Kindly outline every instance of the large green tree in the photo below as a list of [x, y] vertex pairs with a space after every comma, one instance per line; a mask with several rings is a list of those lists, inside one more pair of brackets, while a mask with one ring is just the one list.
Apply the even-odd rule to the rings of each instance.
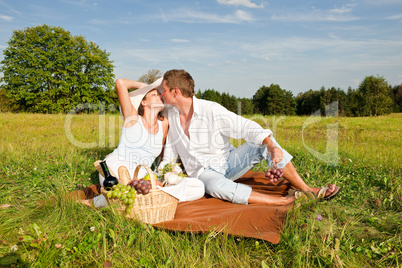
[[7, 48], [3, 51], [4, 59], [1, 63], [0, 70], [4, 75], [1, 80], [1, 90], [5, 93], [6, 97], [14, 103], [14, 108], [20, 111], [50, 113], [67, 112], [83, 103], [90, 103], [96, 105], [103, 101], [105, 105], [117, 103], [117, 96], [113, 92], [114, 84], [113, 65], [109, 58], [110, 53], [100, 49], [97, 45], [81, 36], [73, 36], [67, 31], [60, 27], [54, 27], [46, 25], [42, 25], [14, 31]]
[[376, 116], [381, 115], [388, 114], [392, 112], [394, 102], [391, 96], [388, 84], [385, 79], [381, 76], [367, 76], [360, 84], [358, 90], [361, 95], [360, 104], [361, 109], [359, 115], [364, 116]]

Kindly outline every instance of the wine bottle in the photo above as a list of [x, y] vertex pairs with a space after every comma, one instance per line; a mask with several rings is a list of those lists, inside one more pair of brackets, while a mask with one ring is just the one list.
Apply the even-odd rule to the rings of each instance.
[[104, 161], [100, 162], [101, 167], [103, 171], [105, 178], [103, 185], [106, 191], [107, 191], [111, 190], [114, 185], [118, 184], [118, 182], [117, 178], [111, 175], [106, 163], [105, 159]]

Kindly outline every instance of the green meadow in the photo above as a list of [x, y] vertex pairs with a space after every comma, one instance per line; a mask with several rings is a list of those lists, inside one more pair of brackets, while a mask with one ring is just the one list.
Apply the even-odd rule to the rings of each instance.
[[[276, 139], [294, 157], [293, 162], [298, 171], [308, 184], [319, 187], [334, 183], [342, 188], [342, 192], [330, 202], [313, 203], [297, 200], [293, 209], [288, 213], [280, 243], [275, 245], [265, 241], [228, 235], [217, 229], [201, 234], [164, 231], [114, 214], [110, 207], [99, 210], [90, 209], [65, 197], [68, 193], [98, 182], [98, 177], [92, 162], [103, 158], [117, 146], [122, 122], [119, 115], [60, 115], [0, 113], [0, 267], [228, 267], [402, 267], [402, 140], [401, 136], [402, 113], [376, 117], [264, 117], [259, 115], [247, 116], [266, 128], [272, 129]], [[253, 169], [264, 171], [267, 164], [261, 163]], [[233, 145], [238, 146], [242, 141], [232, 140]]]

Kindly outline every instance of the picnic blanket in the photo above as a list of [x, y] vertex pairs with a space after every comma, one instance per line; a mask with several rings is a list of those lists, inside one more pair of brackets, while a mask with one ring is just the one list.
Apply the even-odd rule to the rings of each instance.
[[[159, 223], [153, 225], [154, 227], [177, 231], [190, 232], [207, 232], [213, 230], [220, 232], [225, 232], [232, 235], [255, 238], [265, 240], [275, 244], [279, 243], [280, 239], [280, 234], [283, 228], [287, 212], [293, 205], [281, 206], [272, 206], [256, 204], [243, 205], [235, 204], [225, 201], [213, 198], [207, 195], [202, 198], [194, 201], [184, 202], [179, 202], [177, 208], [174, 220]], [[236, 181], [245, 184], [249, 185], [256, 191], [280, 196], [287, 194], [290, 184], [286, 181], [281, 181], [278, 185], [269, 184], [263, 172], [255, 172], [249, 171]], [[92, 198], [100, 193], [100, 185], [92, 185], [84, 189], [74, 193], [81, 198]]]

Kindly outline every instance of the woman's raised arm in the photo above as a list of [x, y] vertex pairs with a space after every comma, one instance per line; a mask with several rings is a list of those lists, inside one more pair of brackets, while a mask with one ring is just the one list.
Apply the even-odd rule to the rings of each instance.
[[135, 115], [133, 116], [138, 116], [138, 113], [132, 104], [128, 92], [129, 89], [135, 88], [137, 89], [142, 87], [147, 86], [147, 84], [133, 80], [119, 78], [121, 79], [117, 79], [115, 83], [118, 96], [124, 120], [129, 117]]

